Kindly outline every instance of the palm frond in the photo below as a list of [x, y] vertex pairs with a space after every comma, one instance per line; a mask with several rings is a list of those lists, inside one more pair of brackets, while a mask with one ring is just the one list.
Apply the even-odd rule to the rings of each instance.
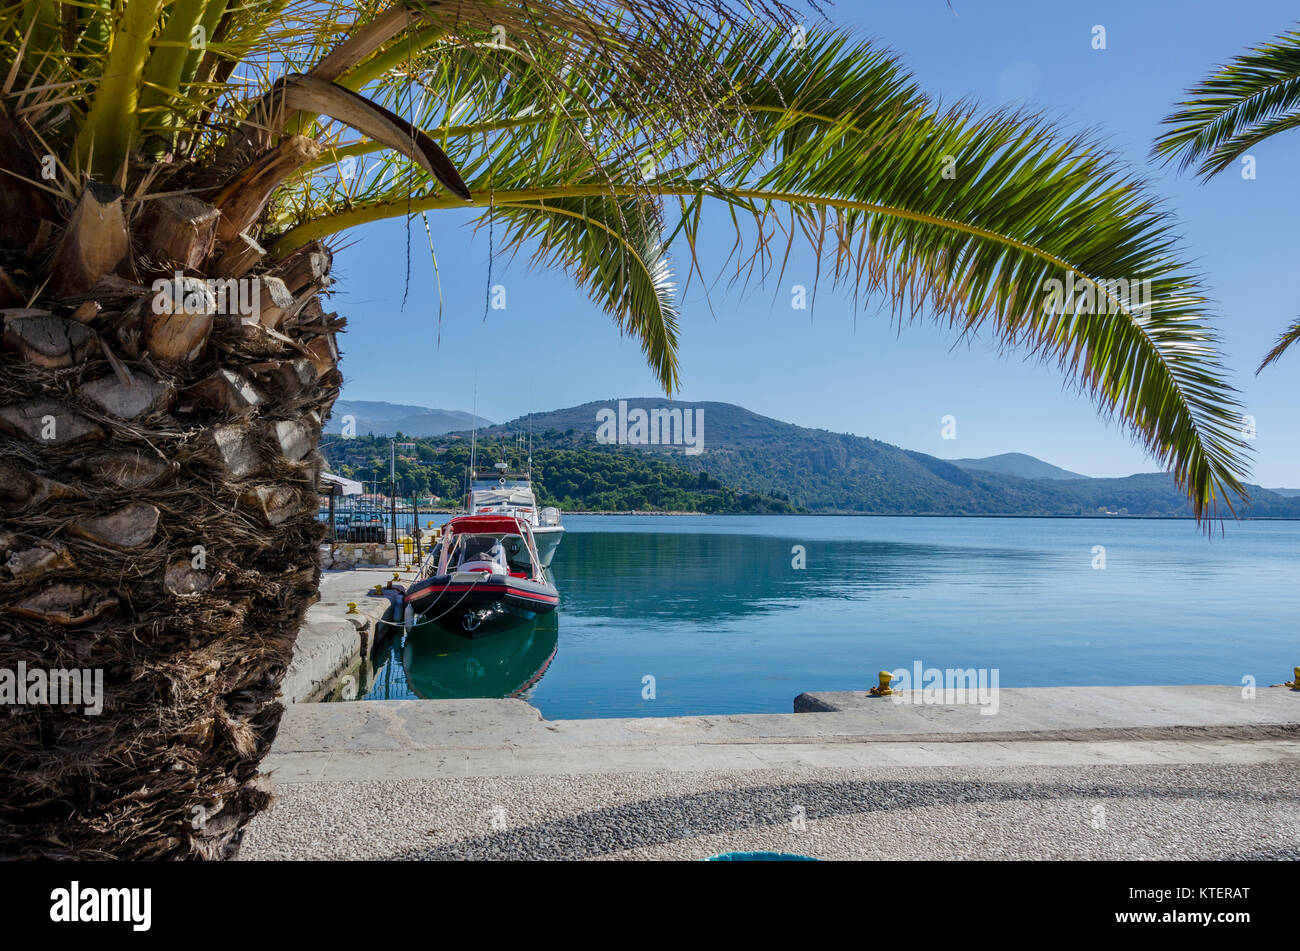
[[1257, 369], [1257, 373], [1278, 360], [1300, 337], [1300, 319], [1297, 319], [1281, 334], [1273, 347], [1264, 358]]
[[1152, 153], [1167, 160], [1177, 159], [1181, 171], [1197, 165], [1197, 174], [1205, 180], [1220, 172], [1261, 141], [1281, 131], [1300, 125], [1300, 30], [1292, 29], [1251, 51], [1239, 55], [1188, 91], [1188, 97], [1163, 122], [1170, 129], [1157, 139]]
[[600, 195], [593, 197], [494, 203], [492, 216], [508, 225], [501, 248], [509, 253], [532, 246], [534, 263], [563, 269], [588, 291], [590, 298], [613, 318], [620, 330], [636, 339], [665, 392], [672, 393], [679, 388], [677, 337], [679, 316], [673, 272], [655, 204], [635, 196], [618, 199]]
[[[607, 115], [599, 71], [569, 99], [509, 102], [508, 93], [476, 96], [467, 84], [464, 98], [429, 105], [447, 130], [454, 121], [466, 132], [447, 146], [471, 181], [481, 175], [495, 183], [497, 203], [547, 203], [612, 196], [685, 200], [669, 232], [697, 240], [703, 202], [721, 202], [733, 208], [737, 242], [753, 239], [740, 265], [741, 279], [778, 280], [794, 243], [804, 243], [822, 264], [803, 283], [814, 284], [819, 273], [863, 296], [884, 292], [900, 316], [926, 310], [964, 332], [990, 332], [1005, 344], [1053, 361], [1108, 414], [1119, 417], [1186, 490], [1199, 516], [1231, 508], [1245, 472], [1237, 403], [1217, 356], [1209, 300], [1170, 236], [1175, 222], [1123, 167], [1087, 138], [1068, 137], [1034, 117], [935, 106], [921, 94], [891, 55], [833, 32], [814, 31], [803, 49], [747, 32], [706, 39], [726, 91], [711, 108], [731, 114], [745, 146], [705, 161], [681, 135], [659, 142], [639, 134], [638, 116], [616, 108], [599, 132], [584, 132], [584, 115]], [[378, 174], [366, 196], [296, 226], [281, 236], [279, 252], [342, 228], [413, 210], [453, 207], [442, 195], [386, 194], [394, 179]], [[1094, 288], [1092, 295], [1048, 306], [1052, 280]], [[640, 161], [649, 153], [669, 164], [647, 184]], [[657, 104], [648, 96], [636, 108], [652, 112]]]
[[132, 139], [138, 130], [137, 107], [142, 79], [149, 59], [153, 31], [165, 5], [163, 0], [127, 0], [103, 69], [102, 81], [98, 86], [78, 136], [79, 158], [83, 164], [92, 164], [102, 179], [109, 180], [118, 175]]
[[[818, 91], [815, 101], [802, 94], [798, 71], [790, 66], [775, 77], [790, 104], [816, 132], [791, 140], [779, 118], [771, 132], [781, 134], [776, 157], [751, 184], [737, 183], [725, 191], [764, 228], [779, 226], [778, 204], [793, 210], [798, 232], [787, 230], [787, 241], [803, 237], [820, 256], [827, 241], [832, 280], [854, 283], [855, 293], [883, 287], [901, 315], [927, 301], [936, 317], [970, 333], [989, 323], [998, 340], [1054, 362], [1109, 415], [1118, 416], [1187, 491], [1199, 516], [1239, 496], [1244, 469], [1237, 406], [1216, 353], [1209, 301], [1170, 237], [1173, 220], [1118, 163], [1087, 138], [1066, 138], [1045, 121], [1005, 113], [982, 117], [963, 107], [918, 113], [896, 70], [864, 74], [853, 83]], [[1097, 289], [1093, 296], [1048, 303], [1053, 280]], [[771, 272], [772, 257], [764, 243], [754, 255], [762, 272]], [[866, 51], [840, 50], [835, 59], [860, 57]], [[874, 82], [882, 87], [879, 95], [861, 95]], [[814, 45], [813, 51], [837, 44], [834, 39]]]

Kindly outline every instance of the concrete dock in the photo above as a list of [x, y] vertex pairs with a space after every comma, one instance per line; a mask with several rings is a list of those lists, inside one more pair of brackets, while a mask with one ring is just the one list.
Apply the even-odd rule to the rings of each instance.
[[[390, 606], [386, 598], [368, 594], [373, 585], [387, 583], [395, 573], [392, 567], [358, 567], [345, 570], [322, 572], [319, 588], [319, 600], [309, 608], [295, 643], [293, 659], [282, 683], [280, 693], [284, 703], [293, 704], [316, 700], [342, 677], [359, 668], [374, 640], [377, 624]], [[349, 613], [349, 603], [356, 604], [356, 613]]]
[[1262, 687], [1249, 700], [1237, 686], [1026, 689], [1000, 690], [997, 715], [981, 715], [977, 705], [908, 703], [854, 693], [801, 695], [792, 714], [547, 721], [519, 700], [400, 701], [294, 705], [287, 713], [266, 768], [272, 775], [279, 802], [249, 827], [241, 858], [697, 858], [732, 849], [775, 849], [831, 858], [1050, 858], [1300, 858], [1300, 692]]

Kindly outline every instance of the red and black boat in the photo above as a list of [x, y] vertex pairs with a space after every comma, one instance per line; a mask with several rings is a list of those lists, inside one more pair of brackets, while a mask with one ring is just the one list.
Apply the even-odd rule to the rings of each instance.
[[410, 629], [431, 625], [472, 638], [506, 630], [556, 609], [560, 596], [542, 564], [527, 520], [498, 514], [454, 517], [443, 527], [441, 537], [425, 564], [422, 574], [402, 595], [404, 626]]

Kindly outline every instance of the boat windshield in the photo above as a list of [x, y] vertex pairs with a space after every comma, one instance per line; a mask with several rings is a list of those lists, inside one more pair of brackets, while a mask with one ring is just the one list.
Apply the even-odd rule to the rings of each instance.
[[520, 572], [529, 573], [531, 566], [527, 547], [520, 535], [473, 534], [458, 536], [450, 558], [450, 567], [460, 569], [487, 568], [495, 573]]
[[471, 485], [472, 489], [476, 491], [488, 490], [501, 492], [524, 491], [529, 491], [531, 487], [527, 474], [519, 471], [483, 471], [475, 471]]
[[490, 507], [520, 507], [532, 509], [536, 501], [530, 489], [500, 489], [493, 487], [486, 489], [475, 489], [473, 493], [473, 503], [477, 509], [486, 509]]
[[530, 489], [530, 484], [526, 478], [476, 478], [473, 484], [474, 489], [500, 489], [505, 490]]

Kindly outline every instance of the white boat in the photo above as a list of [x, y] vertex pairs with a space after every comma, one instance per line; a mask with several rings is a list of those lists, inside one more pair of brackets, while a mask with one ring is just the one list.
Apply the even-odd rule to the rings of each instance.
[[473, 471], [467, 507], [469, 515], [503, 515], [525, 520], [531, 528], [541, 566], [547, 568], [564, 535], [564, 529], [559, 510], [553, 507], [538, 508], [528, 473], [510, 470], [506, 462], [497, 462], [491, 470]]

